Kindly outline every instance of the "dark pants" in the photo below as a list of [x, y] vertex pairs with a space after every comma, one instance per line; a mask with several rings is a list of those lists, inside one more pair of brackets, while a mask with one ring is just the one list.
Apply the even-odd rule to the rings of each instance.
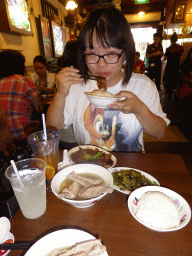
[[155, 82], [157, 89], [160, 90], [161, 80], [161, 61], [160, 63], [156, 63], [155, 66], [150, 66], [149, 64], [148, 70], [148, 74], [147, 74], [150, 79]]

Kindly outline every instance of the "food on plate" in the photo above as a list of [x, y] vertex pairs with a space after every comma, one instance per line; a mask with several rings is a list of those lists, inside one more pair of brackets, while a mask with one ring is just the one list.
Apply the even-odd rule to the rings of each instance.
[[101, 77], [97, 79], [97, 85], [99, 89], [102, 89], [107, 90], [106, 79], [107, 78]]
[[112, 187], [107, 187], [107, 186], [104, 180], [98, 175], [87, 173], [76, 174], [75, 172], [71, 172], [71, 173], [67, 175], [65, 179], [62, 183], [60, 187], [59, 199], [60, 198], [64, 198], [76, 200], [84, 200], [93, 198], [99, 196], [104, 193], [110, 193], [114, 192]]
[[116, 97], [116, 96], [108, 92], [109, 91], [95, 89], [95, 90], [92, 91], [92, 96], [105, 97], [113, 98]]
[[70, 155], [71, 160], [75, 163], [77, 164], [84, 163], [90, 163], [99, 165], [104, 167], [107, 168], [111, 167], [113, 165], [113, 161], [110, 153], [107, 153], [103, 151], [101, 151], [97, 148], [91, 149], [93, 148], [83, 148], [79, 147], [79, 150], [78, 150]]
[[105, 246], [101, 244], [101, 240], [99, 239], [92, 239], [94, 240], [90, 240], [77, 243], [73, 246], [67, 249], [57, 249], [48, 254], [48, 256], [98, 256], [102, 254], [106, 251], [106, 247]]
[[180, 223], [179, 212], [177, 207], [175, 203], [168, 196], [161, 192], [153, 191], [145, 193], [144, 193], [139, 200], [137, 206], [136, 217], [142, 222], [152, 227], [157, 228], [162, 228], [166, 229], [173, 228], [179, 225]]
[[142, 174], [139, 172], [133, 169], [121, 169], [120, 171], [116, 171], [112, 173], [114, 181], [114, 185], [118, 186], [121, 190], [126, 190], [131, 191], [131, 192], [140, 187], [152, 185], [156, 185]]

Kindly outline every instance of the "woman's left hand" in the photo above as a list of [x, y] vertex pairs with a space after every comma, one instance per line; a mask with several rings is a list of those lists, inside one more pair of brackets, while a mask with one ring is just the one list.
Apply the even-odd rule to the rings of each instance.
[[139, 113], [144, 105], [144, 103], [134, 94], [128, 91], [121, 91], [115, 96], [121, 97], [119, 98], [124, 97], [124, 99], [119, 101], [116, 101], [109, 105], [108, 106], [109, 108], [116, 109], [124, 113], [125, 114], [133, 113], [134, 114], [139, 114]]

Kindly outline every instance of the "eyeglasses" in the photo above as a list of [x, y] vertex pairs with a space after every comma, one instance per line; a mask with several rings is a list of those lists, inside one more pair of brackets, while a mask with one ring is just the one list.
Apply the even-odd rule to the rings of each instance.
[[115, 53], [111, 54], [99, 55], [93, 54], [89, 53], [91, 54], [84, 54], [85, 58], [85, 61], [90, 64], [95, 64], [99, 62], [100, 58], [103, 58], [106, 63], [111, 64], [116, 64], [118, 62], [124, 51], [123, 50], [121, 54], [113, 54]]

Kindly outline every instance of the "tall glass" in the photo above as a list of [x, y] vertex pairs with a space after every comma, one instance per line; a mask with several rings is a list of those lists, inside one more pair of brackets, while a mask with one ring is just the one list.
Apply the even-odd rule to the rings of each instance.
[[60, 139], [59, 132], [54, 130], [47, 130], [47, 140], [45, 140], [45, 138], [44, 131], [42, 130], [29, 135], [28, 140], [28, 142], [31, 147], [34, 154], [34, 157], [42, 159], [47, 163], [47, 167], [45, 173], [46, 178], [47, 182], [47, 190], [50, 190], [50, 183], [51, 181], [58, 169], [59, 157], [59, 143]]
[[24, 216], [29, 219], [35, 219], [43, 215], [46, 210], [46, 188], [45, 175], [45, 171], [47, 164], [42, 159], [30, 158], [28, 159], [22, 160], [15, 163], [21, 178], [19, 180], [12, 166], [9, 166], [6, 170], [5, 175], [9, 180], [13, 189], [21, 210]]

